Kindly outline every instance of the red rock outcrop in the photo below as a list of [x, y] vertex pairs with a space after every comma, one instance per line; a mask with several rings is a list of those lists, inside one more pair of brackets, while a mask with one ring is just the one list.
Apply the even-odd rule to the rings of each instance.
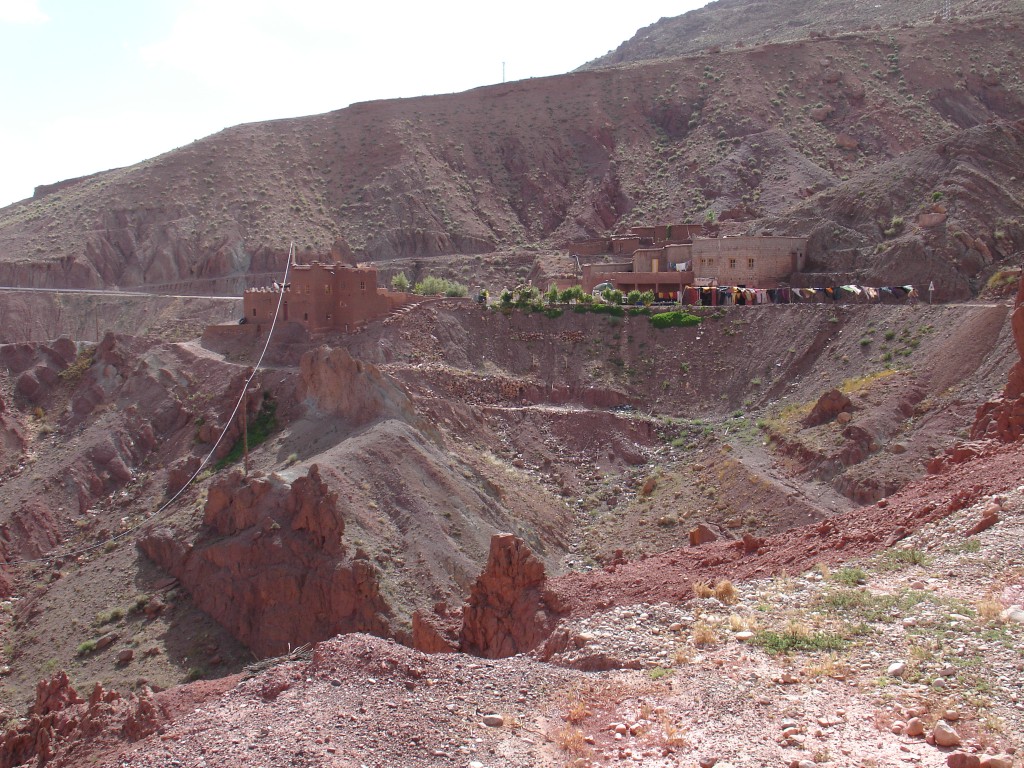
[[435, 611], [433, 615], [416, 610], [412, 616], [412, 648], [428, 653], [443, 653], [459, 651], [459, 627], [455, 616], [449, 616], [446, 611], [443, 615]]
[[139, 541], [141, 549], [151, 559], [177, 577], [201, 608], [260, 656], [279, 655], [291, 647], [356, 630], [390, 637], [389, 607], [379, 592], [377, 569], [368, 559], [349, 556], [342, 540], [344, 522], [336, 496], [321, 479], [317, 465], [310, 466], [308, 475], [289, 483], [278, 475], [244, 477], [238, 470], [215, 481], [209, 491], [203, 519], [207, 530], [186, 544], [179, 533], [164, 529], [151, 532]]
[[37, 685], [36, 700], [25, 721], [7, 730], [0, 740], [0, 768], [11, 768], [32, 762], [37, 766], [74, 766], [78, 757], [75, 746], [87, 741], [94, 749], [97, 742], [109, 743], [137, 741], [157, 731], [161, 717], [146, 687], [139, 695], [131, 694], [123, 698], [117, 691], [107, 691], [98, 682], [86, 702], [71, 685], [65, 672], [60, 671], [49, 680], [40, 680]]
[[533, 650], [550, 634], [560, 607], [554, 595], [545, 590], [545, 570], [542, 562], [536, 558], [521, 539], [506, 533], [492, 536], [487, 565], [475, 583], [464, 611], [460, 645], [463, 651], [488, 658], [502, 658]]
[[1024, 274], [1022, 274], [1011, 320], [1013, 335], [1019, 358], [1010, 370], [1007, 384], [1000, 398], [987, 402], [979, 408], [971, 434], [972, 439], [992, 438], [1005, 442], [1012, 442], [1024, 436]]
[[300, 365], [302, 379], [298, 394], [321, 412], [341, 417], [356, 425], [362, 425], [383, 417], [398, 417], [411, 422], [414, 417], [413, 407], [408, 397], [391, 378], [372, 365], [353, 358], [344, 347], [321, 347], [303, 355]]
[[841, 413], [852, 411], [852, 403], [849, 397], [836, 389], [831, 389], [820, 397], [810, 413], [804, 420], [803, 424], [809, 427], [818, 426], [834, 419]]

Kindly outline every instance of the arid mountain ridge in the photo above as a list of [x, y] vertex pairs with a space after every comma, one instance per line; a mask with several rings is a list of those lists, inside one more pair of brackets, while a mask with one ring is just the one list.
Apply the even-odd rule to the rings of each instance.
[[[741, 48], [745, 46], [792, 42], [803, 39], [915, 25], [944, 19], [947, 3], [942, 0], [907, 0], [902, 2], [838, 3], [827, 0], [772, 0], [768, 2], [751, 2], [747, 0], [716, 0], [699, 9], [676, 17], [664, 18], [642, 29], [614, 50], [580, 68], [585, 69], [692, 54], [717, 46]], [[1003, 0], [952, 0], [948, 4], [950, 18], [964, 19], [988, 16], [1015, 8], [1014, 3]]]
[[[1024, 249], [1023, 152], [1024, 89], [1017, 59], [1024, 37], [1021, 12], [995, 3], [960, 7], [951, 23], [892, 18], [901, 26], [841, 33], [828, 29], [797, 40], [743, 47], [716, 45], [682, 56], [486, 87], [459, 94], [359, 104], [323, 115], [238, 126], [139, 164], [39, 189], [36, 197], [0, 210], [0, 284], [95, 287], [174, 283], [276, 268], [292, 239], [305, 251], [380, 262], [417, 258], [412, 271], [435, 271], [473, 282], [481, 280], [472, 260], [449, 266], [439, 255], [497, 253], [488, 266], [560, 250], [571, 239], [619, 230], [633, 223], [717, 219], [723, 232], [767, 230], [811, 235], [811, 268], [848, 279], [897, 283], [934, 279], [942, 297], [959, 298], [975, 293], [993, 268]], [[844, 5], [818, 3], [813, 10], [823, 19], [842, 19]], [[848, 29], [863, 26], [851, 15]]]

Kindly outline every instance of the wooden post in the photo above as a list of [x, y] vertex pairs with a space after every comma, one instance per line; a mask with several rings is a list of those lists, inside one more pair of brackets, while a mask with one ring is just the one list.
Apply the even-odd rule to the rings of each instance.
[[244, 456], [243, 463], [243, 475], [247, 477], [249, 466], [249, 459], [247, 433], [247, 414], [248, 392], [247, 385], [243, 394], [242, 407], [243, 446], [243, 452]]

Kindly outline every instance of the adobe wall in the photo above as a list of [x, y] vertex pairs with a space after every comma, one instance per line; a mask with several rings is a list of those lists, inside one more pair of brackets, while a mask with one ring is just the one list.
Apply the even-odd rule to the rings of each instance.
[[611, 240], [607, 238], [602, 239], [595, 239], [571, 243], [569, 247], [569, 251], [570, 255], [583, 256], [592, 256], [601, 255], [610, 252], [611, 248]]
[[664, 239], [671, 243], [690, 243], [699, 235], [704, 231], [704, 224], [672, 224], [667, 226]]
[[[299, 322], [313, 333], [334, 330], [348, 333], [370, 321], [384, 317], [397, 308], [414, 300], [411, 294], [387, 291], [377, 288], [377, 271], [372, 268], [356, 268], [338, 264], [314, 263], [310, 265], [294, 265], [290, 271], [288, 287], [281, 302], [281, 322]], [[246, 291], [243, 301], [244, 311], [247, 322], [259, 326], [269, 325], [278, 306], [279, 290], [271, 287]]]
[[636, 236], [630, 236], [626, 237], [613, 237], [611, 243], [611, 250], [614, 255], [623, 255], [631, 257], [634, 252], [641, 246], [641, 238]]
[[692, 244], [671, 244], [664, 247], [666, 263], [669, 269], [674, 270], [677, 264], [689, 262], [692, 258]]
[[666, 257], [664, 248], [654, 248], [650, 249], [639, 249], [634, 252], [632, 262], [634, 272], [649, 272], [668, 271], [666, 261]]
[[761, 237], [726, 237], [695, 240], [692, 247], [693, 270], [696, 278], [716, 279], [719, 285], [741, 285], [761, 287], [771, 287], [788, 278], [793, 272], [800, 271], [805, 264], [806, 238], [765, 236]]
[[628, 263], [617, 263], [591, 264], [583, 265], [582, 270], [581, 286], [585, 292], [590, 293], [598, 285], [603, 282], [612, 282], [606, 279], [605, 275], [627, 272], [632, 269], [632, 265], [629, 261]]
[[590, 294], [596, 285], [606, 282], [610, 283], [617, 289], [625, 293], [634, 290], [646, 291], [650, 290], [661, 297], [676, 299], [675, 294], [686, 286], [693, 284], [693, 272], [677, 272], [673, 271], [651, 272], [616, 271], [618, 272], [593, 272], [590, 276], [590, 283], [583, 285], [584, 290]]

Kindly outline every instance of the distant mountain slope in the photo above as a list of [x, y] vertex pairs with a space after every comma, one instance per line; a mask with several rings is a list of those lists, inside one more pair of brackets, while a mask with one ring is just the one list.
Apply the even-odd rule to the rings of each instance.
[[[814, 37], [929, 23], [942, 18], [945, 8], [945, 0], [881, 0], [877, 2], [837, 2], [833, 0], [717, 0], [704, 7], [676, 17], [666, 18], [643, 28], [613, 51], [580, 67], [586, 69], [686, 55], [715, 47], [726, 48], [794, 41]], [[1019, 4], [1011, 0], [950, 0], [951, 13], [959, 20], [1019, 9]]]
[[[926, 242], [916, 215], [935, 202], [947, 206], [946, 237], [928, 240], [929, 257], [949, 266], [949, 295], [965, 296], [984, 279], [991, 264], [1024, 249], [1024, 174], [995, 147], [1019, 146], [1024, 105], [1019, 53], [1024, 49], [1024, 12], [1005, 16], [746, 48], [504, 84], [452, 95], [366, 103], [318, 116], [238, 126], [142, 163], [85, 178], [0, 210], [0, 285], [83, 286], [158, 284], [268, 269], [280, 263], [292, 239], [306, 253], [332, 251], [368, 261], [560, 247], [570, 240], [643, 222], [717, 219], [725, 231], [784, 229], [813, 235], [809, 255], [822, 269], [858, 268], [868, 261], [893, 279], [916, 273], [894, 241]], [[936, 152], [968, 131], [992, 123], [1004, 126], [996, 145], [968, 138], [956, 164], [937, 166], [924, 191], [906, 187], [921, 150]], [[856, 238], [840, 210], [814, 200], [839, 187], [855, 201], [863, 185], [870, 185], [872, 206], [856, 208]], [[998, 188], [998, 205], [987, 205], [986, 184]], [[905, 220], [896, 238], [885, 234], [895, 217]]]

